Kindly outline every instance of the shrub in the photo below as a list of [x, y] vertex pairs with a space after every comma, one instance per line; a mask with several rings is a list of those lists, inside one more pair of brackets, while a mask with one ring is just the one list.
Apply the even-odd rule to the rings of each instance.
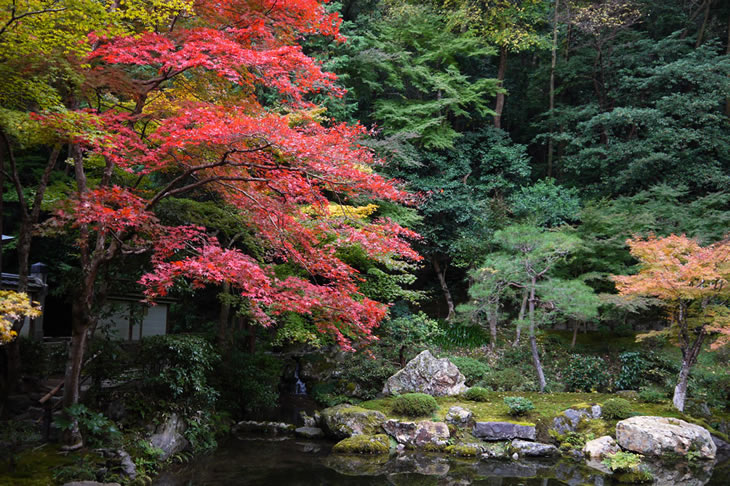
[[618, 355], [622, 364], [620, 373], [615, 385], [617, 389], [621, 390], [638, 389], [645, 379], [643, 377], [647, 367], [647, 362], [639, 352], [625, 352]]
[[639, 393], [639, 398], [643, 401], [649, 403], [659, 403], [663, 402], [666, 398], [666, 393], [662, 390], [658, 388], [654, 387], [647, 387], [641, 389]]
[[220, 380], [219, 388], [222, 394], [223, 406], [237, 415], [241, 415], [246, 412], [263, 410], [275, 407], [279, 397], [278, 388], [282, 373], [283, 365], [281, 361], [273, 356], [263, 353], [251, 354], [235, 349], [231, 351], [230, 363], [224, 366], [219, 366], [218, 376]]
[[454, 356], [448, 358], [452, 363], [457, 366], [464, 375], [466, 379], [466, 384], [469, 386], [473, 385], [484, 378], [490, 371], [490, 369], [488, 365], [474, 358]]
[[531, 411], [535, 409], [534, 405], [529, 399], [521, 397], [505, 397], [504, 402], [509, 408], [509, 414], [513, 416], [517, 416], [524, 415]]
[[[385, 359], [378, 358], [374, 359], [370, 356], [364, 353], [358, 353], [348, 361], [349, 365], [345, 369], [341, 377], [343, 382], [356, 384], [357, 398], [368, 400], [375, 398], [382, 390], [384, 385], [388, 378], [397, 372], [398, 368], [392, 362]], [[345, 395], [353, 395], [351, 390], [339, 390]]]
[[209, 377], [220, 357], [209, 342], [202, 337], [193, 335], [166, 335], [146, 338], [142, 339], [142, 350], [139, 357], [143, 373], [142, 386], [148, 397], [156, 397], [175, 400], [191, 410], [197, 410], [213, 407], [218, 397], [218, 393], [209, 383]]
[[568, 391], [582, 391], [587, 392], [595, 390], [598, 391], [603, 391], [609, 383], [609, 376], [607, 372], [604, 360], [596, 356], [589, 356], [573, 354], [568, 361], [567, 366], [563, 374], [563, 380]]
[[621, 483], [648, 483], [654, 481], [654, 476], [642, 463], [641, 456], [633, 453], [620, 451], [605, 458], [603, 464], [607, 467], [614, 473], [617, 480]]
[[620, 451], [613, 454], [609, 454], [603, 461], [603, 464], [614, 472], [628, 472], [638, 468], [641, 464], [641, 457], [642, 456], [628, 452]]
[[617, 419], [621, 420], [629, 417], [632, 413], [631, 404], [628, 400], [621, 398], [613, 398], [606, 400], [602, 407], [602, 416], [611, 419]]
[[425, 416], [430, 415], [439, 408], [437, 403], [433, 396], [421, 393], [408, 393], [395, 398], [393, 402], [392, 408], [395, 413], [411, 417]]
[[113, 445], [119, 445], [121, 438], [121, 433], [115, 424], [105, 416], [103, 414], [90, 410], [85, 406], [81, 404], [75, 404], [66, 409], [66, 414], [56, 419], [58, 426], [63, 430], [70, 430], [77, 423], [85, 439], [89, 445], [97, 447]]
[[467, 400], [481, 402], [485, 402], [489, 401], [490, 390], [482, 387], [475, 386], [467, 390], [464, 396]]
[[[506, 368], [506, 369], [489, 373], [485, 379], [480, 384], [485, 384], [498, 391], [536, 391], [537, 387], [535, 383], [530, 379], [526, 378], [525, 372], [518, 368]], [[527, 376], [533, 376], [531, 374]]]

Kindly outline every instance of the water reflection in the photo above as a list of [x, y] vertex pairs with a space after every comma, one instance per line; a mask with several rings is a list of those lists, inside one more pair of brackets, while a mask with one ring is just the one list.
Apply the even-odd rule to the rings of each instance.
[[[412, 486], [466, 486], [470, 485], [529, 486], [588, 485], [607, 486], [618, 484], [610, 476], [599, 470], [571, 461], [487, 461], [458, 459], [438, 454], [409, 451], [390, 456], [347, 456], [330, 454], [332, 443], [321, 441], [252, 439], [248, 440], [232, 440], [214, 454], [175, 468], [161, 475], [155, 483], [158, 486], [177, 486], [208, 485], [212, 486], [277, 485], [303, 486], [326, 485], [370, 486], [377, 485]], [[701, 463], [699, 467], [690, 468], [684, 464], [670, 469], [653, 467], [658, 485], [727, 486], [728, 463], [720, 465], [713, 471], [711, 463]]]

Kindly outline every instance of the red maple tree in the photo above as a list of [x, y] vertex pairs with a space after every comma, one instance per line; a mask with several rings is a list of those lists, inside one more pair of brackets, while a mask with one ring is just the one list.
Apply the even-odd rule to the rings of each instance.
[[[310, 316], [320, 331], [332, 335], [345, 350], [355, 342], [372, 339], [372, 330], [386, 314], [386, 307], [361, 295], [357, 272], [336, 257], [337, 248], [358, 243], [374, 259], [419, 259], [406, 240], [417, 235], [387, 219], [355, 224], [328, 214], [329, 200], [382, 199], [406, 202], [409, 195], [371, 169], [380, 162], [359, 141], [366, 133], [364, 127], [328, 123], [308, 100], [309, 95], [326, 89], [338, 96], [334, 75], [326, 72], [296, 43], [304, 35], [319, 34], [339, 38], [339, 17], [326, 12], [319, 0], [198, 0], [190, 11], [171, 14], [166, 24], [131, 35], [108, 37], [90, 32], [93, 49], [86, 60], [84, 95], [75, 101], [76, 109], [40, 114], [36, 117], [63, 142], [71, 145], [78, 191], [60, 206], [49, 226], [77, 234], [82, 273], [73, 305], [72, 343], [65, 381], [64, 406], [76, 404], [86, 337], [96, 323], [97, 281], [103, 268], [124, 252], [152, 251], [153, 270], [141, 278], [150, 299], [165, 294], [179, 277], [200, 285], [226, 282], [248, 299], [256, 320], [267, 326], [280, 312], [293, 311]], [[210, 191], [240, 212], [267, 250], [266, 261], [257, 260], [239, 250], [224, 248], [200, 226], [169, 227], [162, 224], [153, 211], [163, 199], [202, 190]], [[276, 278], [272, 265], [288, 261], [306, 270], [307, 277]], [[159, 183], [154, 190], [143, 182], [154, 178]]]

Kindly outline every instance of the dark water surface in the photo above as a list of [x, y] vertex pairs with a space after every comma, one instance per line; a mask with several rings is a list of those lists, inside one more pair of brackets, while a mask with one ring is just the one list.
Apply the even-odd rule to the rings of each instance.
[[[409, 452], [390, 457], [330, 455], [332, 442], [289, 439], [278, 440], [264, 439], [237, 440], [233, 439], [212, 454], [173, 468], [162, 474], [154, 484], [158, 486], [190, 486], [195, 485], [218, 486], [278, 485], [297, 486], [327, 486], [342, 485], [363, 486], [386, 485], [400, 486], [473, 485], [519, 486], [598, 485], [608, 486], [616, 484], [611, 478], [594, 469], [568, 461], [485, 461], [457, 459], [438, 454]], [[701, 470], [679, 469], [661, 476], [655, 484], [693, 486], [730, 486], [730, 471], [727, 463], [710, 470], [708, 466]]]

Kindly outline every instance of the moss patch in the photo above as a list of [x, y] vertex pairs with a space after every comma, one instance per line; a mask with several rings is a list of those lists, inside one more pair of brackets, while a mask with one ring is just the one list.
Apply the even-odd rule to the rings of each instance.
[[82, 456], [78, 454], [63, 455], [59, 451], [59, 446], [45, 445], [39, 449], [24, 451], [16, 457], [17, 465], [14, 471], [9, 470], [7, 461], [0, 462], [0, 486], [47, 486], [55, 483], [53, 476], [53, 470], [74, 463]]
[[460, 443], [452, 445], [446, 447], [445, 451], [450, 454], [455, 456], [462, 457], [475, 457], [481, 452], [481, 448], [478, 444], [466, 443]]
[[[542, 394], [535, 392], [488, 392], [487, 401], [481, 402], [468, 401], [460, 397], [435, 397], [440, 409], [431, 417], [432, 420], [443, 421], [450, 407], [457, 406], [467, 408], [473, 412], [475, 421], [502, 421], [525, 425], [534, 425], [542, 421], [550, 421], [568, 408], [589, 408], [591, 404], [597, 403], [602, 405], [616, 395], [605, 393], [548, 393]], [[633, 412], [643, 415], [674, 417], [705, 427], [713, 434], [727, 441], [727, 437], [709, 425], [716, 418], [726, 420], [725, 415], [718, 414], [712, 419], [705, 420], [680, 413], [669, 403], [646, 403], [639, 400], [629, 400]], [[518, 422], [508, 414], [509, 409], [502, 399], [508, 396], [518, 396], [528, 398], [534, 403], [536, 408]], [[393, 397], [387, 397], [364, 402], [359, 405], [364, 409], [381, 411], [389, 418], [407, 421], [414, 419], [393, 413], [392, 408]], [[602, 425], [610, 430], [614, 429], [616, 421], [606, 421]]]
[[390, 441], [388, 436], [384, 434], [379, 434], [375, 435], [358, 435], [344, 439], [333, 446], [333, 452], [337, 453], [352, 454], [385, 454], [389, 453], [390, 447]]

